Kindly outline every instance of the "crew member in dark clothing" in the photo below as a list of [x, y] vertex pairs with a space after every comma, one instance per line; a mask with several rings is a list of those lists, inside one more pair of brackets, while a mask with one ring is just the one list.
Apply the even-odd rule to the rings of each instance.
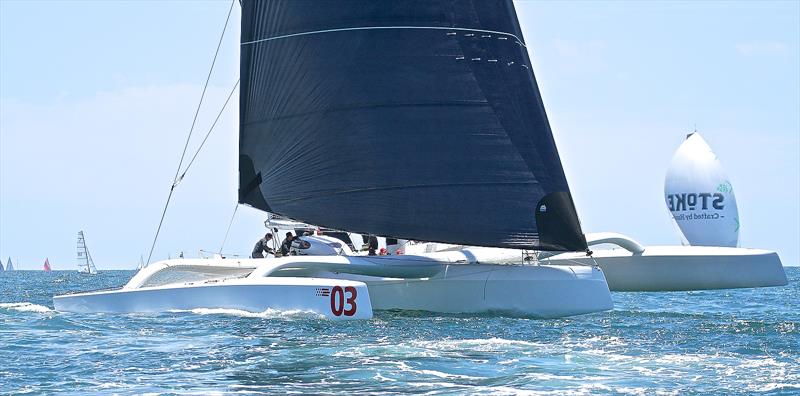
[[291, 232], [287, 232], [286, 237], [283, 242], [280, 248], [280, 252], [282, 256], [286, 256], [290, 254], [292, 243], [295, 239], [295, 238]]
[[378, 240], [376, 236], [370, 236], [368, 240], [368, 255], [371, 256], [375, 256], [377, 250], [379, 246], [379, 244]]
[[251, 254], [251, 258], [264, 258], [263, 252], [270, 254], [274, 254], [275, 252], [269, 245], [272, 240], [273, 236], [271, 233], [267, 233], [263, 238], [257, 241]]

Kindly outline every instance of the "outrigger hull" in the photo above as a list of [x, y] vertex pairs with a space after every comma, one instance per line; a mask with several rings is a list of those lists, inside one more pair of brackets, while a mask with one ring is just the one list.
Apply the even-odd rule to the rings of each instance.
[[[618, 233], [605, 232], [585, 234], [590, 247], [604, 245], [617, 245], [615, 249], [595, 249], [591, 257], [581, 253], [545, 253], [535, 258], [545, 266], [599, 266], [611, 291], [685, 291], [783, 286], [788, 283], [780, 258], [776, 252], [759, 249], [701, 246], [643, 246], [633, 239]], [[469, 247], [454, 247], [475, 254], [481, 254], [483, 262], [506, 262], [517, 259], [519, 251], [507, 249], [493, 249]]]
[[768, 250], [718, 247], [670, 246], [649, 246], [639, 253], [634, 253], [624, 249], [595, 250], [593, 259], [583, 255], [563, 254], [554, 256], [544, 262], [558, 265], [597, 264], [603, 271], [611, 291], [682, 291], [785, 286], [788, 282], [778, 254]]
[[92, 292], [58, 296], [54, 296], [54, 306], [57, 311], [87, 313], [144, 313], [207, 308], [218, 309], [233, 309], [251, 312], [263, 312], [268, 310], [308, 312], [324, 316], [330, 319], [369, 319], [373, 315], [369, 295], [365, 283], [352, 281], [308, 278], [275, 277], [256, 279], [233, 279], [222, 282], [211, 281], [198, 283]]

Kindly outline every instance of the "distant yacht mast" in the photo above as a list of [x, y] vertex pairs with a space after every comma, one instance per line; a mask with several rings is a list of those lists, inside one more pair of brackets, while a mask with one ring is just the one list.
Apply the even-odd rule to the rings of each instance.
[[77, 248], [77, 263], [79, 268], [78, 272], [82, 273], [91, 274], [96, 274], [97, 271], [90, 254], [85, 242], [83, 231], [78, 231]]

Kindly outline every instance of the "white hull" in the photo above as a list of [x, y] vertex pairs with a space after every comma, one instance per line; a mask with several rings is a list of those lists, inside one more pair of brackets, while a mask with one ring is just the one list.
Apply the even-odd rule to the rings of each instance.
[[[302, 278], [280, 278], [276, 277], [253, 280], [245, 278], [213, 283], [189, 284], [93, 292], [58, 296], [54, 297], [54, 305], [57, 311], [90, 313], [99, 312], [112, 313], [163, 312], [177, 310], [190, 310], [203, 308], [232, 309], [253, 312], [263, 312], [271, 309], [283, 311], [300, 311], [318, 314], [333, 319], [367, 319], [372, 317], [372, 310], [368, 293], [363, 283], [338, 280], [334, 282], [324, 279]], [[343, 294], [346, 299], [355, 294], [355, 304], [345, 304], [334, 309], [343, 311], [337, 315], [332, 311], [330, 294], [333, 288], [339, 286], [343, 291], [349, 287], [356, 289], [356, 294], [349, 291]], [[323, 295], [323, 289], [327, 289], [327, 295]]]
[[374, 310], [408, 310], [444, 313], [490, 313], [541, 318], [564, 317], [608, 310], [614, 307], [602, 271], [593, 266], [555, 266], [472, 264], [443, 265], [437, 275], [426, 278], [407, 279], [397, 278], [386, 278], [329, 272], [328, 277], [357, 280], [366, 283]]
[[425, 280], [382, 280], [366, 282], [375, 308], [386, 310], [421, 310], [448, 313], [497, 313], [544, 318], [551, 318], [577, 315], [613, 309], [613, 303], [603, 273], [599, 269], [590, 267], [527, 266], [514, 265], [453, 265], [448, 268], [445, 274]]
[[[787, 278], [778, 254], [767, 250], [740, 248], [689, 246], [643, 246], [631, 238], [615, 233], [594, 233], [586, 235], [588, 246], [615, 245], [621, 248], [609, 249], [595, 249], [591, 258], [584, 253], [543, 254], [537, 259], [540, 264], [552, 266], [564, 266], [583, 267], [600, 266], [610, 291], [681, 291], [782, 286], [787, 285]], [[520, 251], [508, 249], [456, 247], [467, 253], [479, 255], [482, 263], [520, 261]], [[435, 244], [422, 244], [417, 249], [426, 249]]]
[[590, 245], [610, 243], [623, 247], [623, 249], [599, 249], [594, 251], [593, 259], [583, 254], [565, 253], [550, 257], [542, 262], [555, 265], [597, 265], [603, 270], [610, 289], [614, 291], [680, 291], [781, 286], [788, 284], [783, 266], [777, 253], [768, 250], [722, 247], [686, 246], [653, 246], [643, 247], [633, 240], [622, 235], [611, 233], [587, 234]]
[[[781, 286], [787, 285], [787, 279], [782, 265], [777, 253], [765, 250], [737, 248], [681, 246], [649, 246], [640, 254], [635, 254], [623, 249], [598, 250], [593, 254], [596, 261], [605, 274], [610, 290], [615, 291], [680, 291]], [[573, 265], [577, 263], [589, 265], [596, 262], [584, 255], [561, 254], [544, 261], [553, 264]]]
[[[154, 264], [140, 271], [126, 286], [119, 290], [56, 296], [53, 301], [58, 311], [97, 312], [153, 312], [202, 308], [231, 308], [260, 313], [268, 309], [309, 311], [335, 319], [355, 319], [371, 317], [372, 309], [425, 311], [441, 313], [496, 313], [545, 318], [561, 317], [608, 310], [614, 306], [603, 273], [598, 268], [586, 267], [478, 264], [474, 255], [461, 252], [441, 252], [428, 255], [368, 257], [358, 256], [296, 256], [274, 259], [197, 259], [171, 260]], [[342, 309], [331, 295], [317, 296], [319, 288], [330, 288], [351, 286], [357, 289], [358, 316], [336, 315], [335, 309]], [[205, 280], [154, 286], [147, 285], [160, 274], [179, 273], [183, 271], [204, 276]]]

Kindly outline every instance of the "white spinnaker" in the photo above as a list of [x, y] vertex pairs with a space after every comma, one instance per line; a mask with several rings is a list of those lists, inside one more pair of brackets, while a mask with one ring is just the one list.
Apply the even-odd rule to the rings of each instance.
[[717, 157], [703, 138], [697, 132], [690, 134], [674, 154], [668, 169], [665, 181], [665, 199], [673, 220], [680, 230], [682, 243], [691, 245], [708, 246], [737, 247], [739, 242], [739, 216], [733, 188]]

